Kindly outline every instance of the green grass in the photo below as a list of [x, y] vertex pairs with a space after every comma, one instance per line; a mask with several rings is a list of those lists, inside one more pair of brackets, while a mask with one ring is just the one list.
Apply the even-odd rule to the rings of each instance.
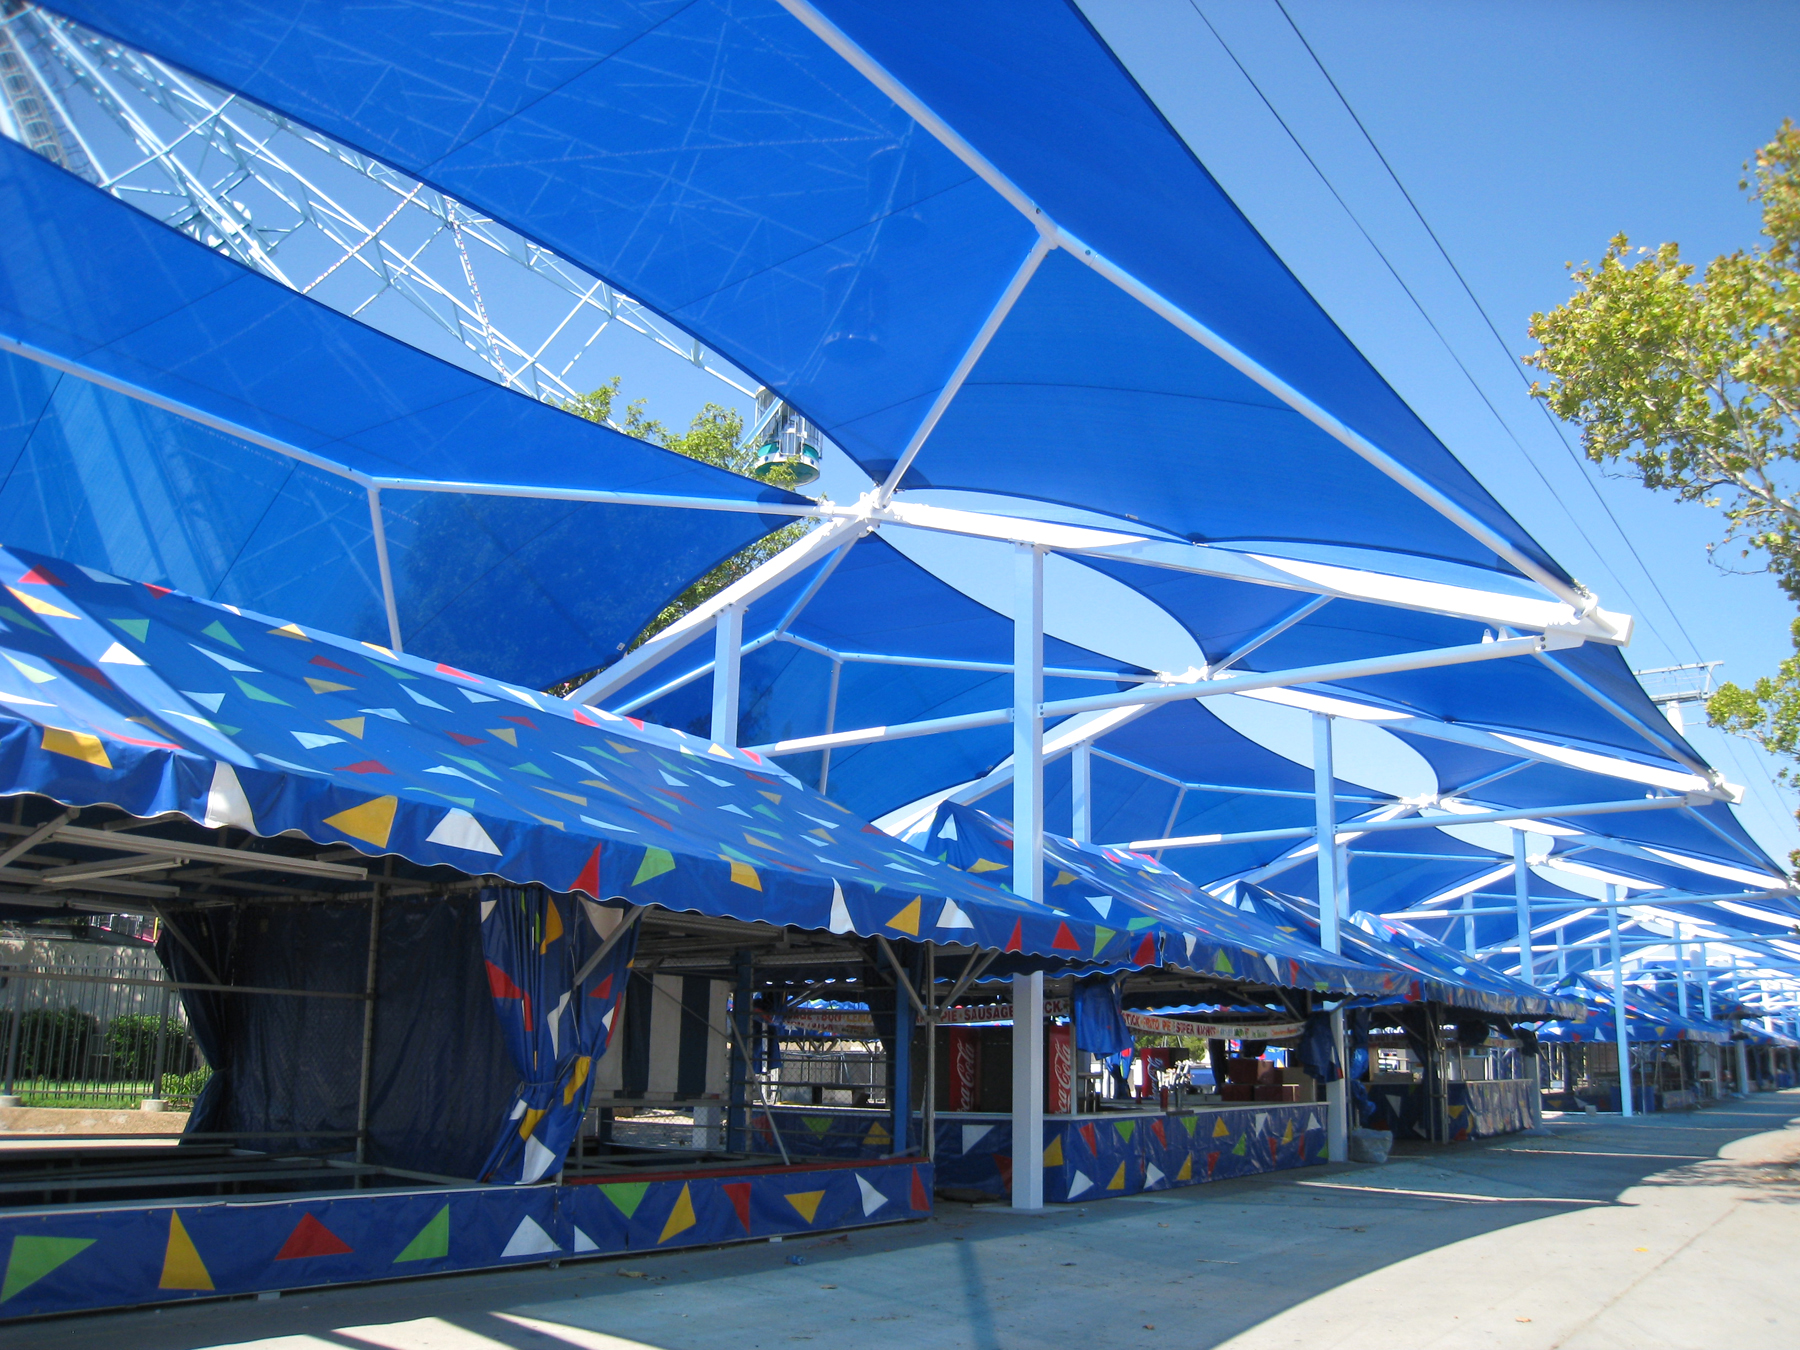
[[150, 1093], [152, 1085], [149, 1081], [100, 1082], [78, 1080], [65, 1082], [21, 1081], [16, 1084], [14, 1090], [20, 1098], [22, 1107], [136, 1110]]

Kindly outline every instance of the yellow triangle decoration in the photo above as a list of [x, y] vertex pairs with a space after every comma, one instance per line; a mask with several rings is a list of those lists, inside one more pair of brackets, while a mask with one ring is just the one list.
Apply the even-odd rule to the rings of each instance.
[[306, 683], [315, 694], [351, 690], [352, 686], [311, 677], [304, 677]]
[[1125, 1163], [1121, 1162], [1114, 1176], [1108, 1183], [1106, 1189], [1111, 1190], [1124, 1190], [1125, 1180], [1126, 1167]]
[[353, 718], [339, 719], [327, 719], [327, 724], [336, 728], [357, 739], [362, 739], [364, 735], [366, 718], [358, 716]]
[[564, 935], [564, 927], [558, 907], [553, 900], [546, 904], [544, 933], [539, 945], [540, 955], [546, 954], [550, 945]]
[[1220, 1138], [1229, 1137], [1229, 1132], [1223, 1117], [1216, 1120], [1212, 1134], [1214, 1138]]
[[563, 1093], [563, 1104], [570, 1107], [589, 1076], [592, 1063], [591, 1057], [578, 1056], [572, 1073]]
[[529, 1139], [536, 1126], [543, 1117], [548, 1114], [548, 1108], [543, 1109], [527, 1109], [521, 1119], [518, 1129], [519, 1138], [523, 1141]]
[[863, 1141], [865, 1147], [871, 1147], [889, 1144], [892, 1140], [892, 1136], [880, 1122], [876, 1121], [872, 1124]]
[[1062, 1140], [1060, 1134], [1053, 1138], [1049, 1146], [1044, 1150], [1043, 1163], [1045, 1167], [1063, 1166], [1065, 1161], [1062, 1145]]
[[909, 904], [887, 921], [887, 926], [914, 936], [918, 935], [920, 928], [922, 899], [916, 896]]
[[760, 891], [762, 890], [759, 875], [753, 867], [745, 863], [734, 861], [730, 863], [731, 882]]
[[552, 789], [539, 787], [537, 790], [583, 806], [588, 804], [585, 797]]
[[383, 796], [325, 818], [324, 823], [347, 835], [386, 848], [397, 808], [397, 797]]
[[1054, 886], [1060, 886], [1072, 883], [1076, 878], [1074, 874], [1060, 869], [1056, 877], [1051, 884]]
[[1294, 1138], [1294, 1132], [1291, 1120], [1287, 1125], [1280, 1142], [1286, 1144], [1292, 1143]]
[[178, 1213], [171, 1212], [165, 1258], [158, 1287], [167, 1290], [212, 1291], [215, 1287], [208, 1271], [180, 1220]]
[[[34, 613], [47, 616], [74, 619], [79, 617], [48, 602], [16, 589], [7, 587], [11, 594]], [[206, 1288], [212, 1288], [209, 1282]]]
[[790, 1194], [785, 1197], [808, 1224], [812, 1224], [815, 1220], [819, 1206], [825, 1194], [824, 1189], [802, 1193]]
[[682, 1189], [658, 1240], [659, 1244], [695, 1226], [697, 1221], [691, 1198], [688, 1184], [684, 1182]]
[[112, 768], [111, 762], [100, 739], [94, 735], [45, 725], [42, 729], [42, 747], [44, 751], [70, 757], [99, 767]]
[[779, 805], [781, 801], [781, 795], [777, 793], [765, 790], [759, 790], [759, 795], [763, 796], [774, 804]]
[[543, 817], [527, 810], [526, 814], [530, 815], [541, 823], [560, 829], [566, 828], [563, 822], [552, 818]]
[[1192, 1156], [1185, 1158], [1176, 1176], [1176, 1181], [1191, 1181], [1193, 1175]]
[[983, 859], [977, 859], [968, 870], [973, 873], [979, 873], [996, 870], [1004, 870], [1009, 864]]
[[268, 630], [269, 634], [282, 636], [303, 641], [310, 641], [306, 634], [295, 624], [291, 622]]
[[489, 734], [515, 747], [517, 746], [517, 732], [512, 728], [486, 728]]

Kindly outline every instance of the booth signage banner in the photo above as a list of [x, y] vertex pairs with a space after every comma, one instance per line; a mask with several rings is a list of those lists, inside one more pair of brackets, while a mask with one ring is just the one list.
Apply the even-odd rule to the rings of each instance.
[[[1125, 1011], [1124, 1022], [1134, 1032], [1205, 1039], [1274, 1041], [1299, 1037], [1305, 1023], [1298, 1021], [1272, 1023], [1199, 1021], [1183, 1018], [1172, 1018]], [[873, 1040], [877, 1035], [873, 1018], [866, 1012], [838, 1010], [801, 1010], [788, 1013], [780, 1020], [786, 1029]], [[954, 1006], [941, 1011], [936, 1020], [939, 1025], [1007, 1025], [1013, 1020], [1011, 1003]], [[1050, 998], [1044, 1004], [1046, 1017], [1069, 1017], [1070, 1001], [1065, 998]]]

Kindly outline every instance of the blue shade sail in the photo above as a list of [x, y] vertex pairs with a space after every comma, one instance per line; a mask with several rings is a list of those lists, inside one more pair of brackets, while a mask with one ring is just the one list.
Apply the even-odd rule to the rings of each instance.
[[[578, 419], [388, 338], [213, 253], [8, 141], [0, 141], [0, 186], [17, 226], [0, 234], [0, 338], [141, 392], [139, 399], [11, 351], [0, 351], [0, 521], [6, 540], [224, 601], [274, 609], [368, 640], [389, 641], [366, 479], [647, 494], [667, 498], [803, 504], [802, 499]], [[753, 511], [704, 510], [387, 488], [380, 496], [402, 640], [443, 660], [478, 666], [537, 687], [604, 663], [695, 576], [787, 520]], [[269, 440], [344, 472], [244, 439], [233, 431]]]
[[1056, 959], [1066, 950], [1065, 933], [1110, 964], [1132, 964], [1127, 936], [1016, 897], [913, 850], [750, 756], [430, 661], [12, 548], [0, 554], [0, 786], [74, 805], [112, 804], [136, 816], [178, 813], [207, 826], [232, 826], [266, 838], [292, 831], [312, 841], [591, 897], [843, 934], [948, 941]]
[[1463, 1001], [1457, 1005], [1524, 1018], [1555, 1016], [1579, 1018], [1582, 1009], [1574, 1001], [1541, 990], [1509, 976], [1482, 961], [1467, 956], [1403, 921], [1382, 918], [1365, 912], [1352, 916], [1351, 923], [1393, 948], [1405, 951], [1414, 960], [1444, 971], [1476, 992], [1476, 999]]
[[[1060, 911], [1126, 931], [1142, 957], [1161, 945], [1161, 963], [1239, 984], [1378, 995], [1394, 993], [1404, 981], [1397, 973], [1331, 955], [1263, 921], [1210, 899], [1175, 873], [1141, 854], [1078, 844], [1067, 838], [1045, 835], [1042, 893]], [[1011, 825], [974, 807], [942, 803], [920, 847], [925, 854], [1001, 885], [1013, 880], [1013, 833]], [[1087, 955], [1070, 946], [1073, 959]]]
[[[1659, 1044], [1682, 1042], [1724, 1044], [1732, 1040], [1729, 1026], [1682, 1015], [1653, 994], [1628, 986], [1624, 995], [1628, 1038], [1634, 1043]], [[1561, 1020], [1549, 1022], [1537, 1029], [1539, 1038], [1557, 1043], [1617, 1043], [1615, 994], [1610, 985], [1584, 973], [1560, 985], [1555, 992], [1560, 997], [1579, 1001], [1587, 1010], [1587, 1020], [1576, 1022]]]
[[[1033, 223], [774, 0], [677, 4], [596, 3], [564, 11], [526, 0], [451, 7], [414, 0], [374, 7], [217, 0], [161, 9], [113, 0], [68, 0], [63, 12], [413, 173], [631, 293], [784, 395], [875, 476], [890, 470], [1039, 236]], [[1106, 510], [1186, 537], [1312, 541], [1419, 554], [1506, 572], [1514, 567], [1391, 479], [1408, 475], [1545, 573], [1565, 576], [1386, 384], [1262, 240], [1070, 4], [1040, 0], [977, 8], [935, 0], [902, 8], [829, 0], [819, 8], [1059, 224], [1375, 447], [1385, 467], [1371, 465], [1064, 252], [1046, 263], [909, 482], [975, 486]], [[1244, 455], [1281, 467], [1258, 482]]]

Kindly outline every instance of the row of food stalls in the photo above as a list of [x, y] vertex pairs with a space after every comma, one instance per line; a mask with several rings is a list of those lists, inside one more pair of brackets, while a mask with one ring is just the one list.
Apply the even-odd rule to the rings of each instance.
[[[785, 1236], [922, 1216], [945, 1187], [1037, 1207], [1344, 1158], [1352, 1121], [1439, 1141], [1521, 1127], [1537, 1098], [1528, 1027], [1584, 1008], [1539, 986], [1537, 915], [1580, 903], [1538, 873], [1590, 866], [1680, 891], [1701, 859], [1734, 897], [1786, 896], [1786, 882], [1730, 813], [1731, 790], [1652, 707], [1617, 651], [1631, 631], [1546, 554], [1356, 353], [1066, 6], [1040, 3], [1028, 25], [894, 15], [885, 29], [848, 4], [730, 15], [700, 5], [666, 24], [620, 10], [600, 52], [584, 19], [535, 16], [577, 94], [543, 98], [536, 66], [502, 64], [446, 101], [441, 27], [426, 7], [320, 13], [316, 25], [181, 24], [148, 6], [72, 0], [42, 22], [86, 51], [124, 42], [509, 226], [571, 268], [622, 288], [794, 406], [866, 483], [841, 507], [749, 481], [572, 417], [405, 346], [134, 210], [57, 161], [0, 143], [0, 187], [31, 227], [0, 237], [1, 354], [24, 484], [101, 484], [118, 496], [44, 489], [20, 512], [0, 616], [0, 791], [15, 803], [0, 879], [12, 904], [51, 915], [119, 908], [158, 920], [158, 951], [211, 1073], [177, 1149], [7, 1155], [5, 1317]], [[1219, 1101], [1128, 1099], [1085, 1056], [1118, 1057], [1143, 1033], [1208, 1041]], [[770, 1067], [807, 1031], [881, 1045], [863, 1105], [780, 1102]], [[1373, 721], [1430, 766], [1432, 792], [1379, 791], [1333, 772], [1334, 727]], [[637, 647], [644, 623], [711, 565], [796, 519], [812, 532]], [[606, 57], [623, 41], [711, 111], [734, 156], [666, 141], [700, 106], [642, 117], [642, 81]], [[1228, 695], [1277, 702], [1311, 724], [1311, 762], [1273, 751], [1209, 709]], [[1047, 576], [1090, 619], [1155, 610], [1182, 659], [1045, 617]], [[321, 52], [382, 51], [381, 101], [344, 100], [316, 80]], [[805, 96], [740, 109], [712, 95], [739, 74], [763, 88], [778, 50]], [[1470, 844], [1455, 829], [1518, 821], [1550, 832], [1542, 858]], [[528, 175], [464, 138], [515, 131], [558, 147]], [[1512, 879], [1516, 982], [1479, 891]], [[1422, 931], [1459, 897], [1476, 932], [1458, 953]], [[937, 537], [972, 551], [959, 586], [920, 560]], [[1146, 115], [1096, 124], [1097, 90]], [[625, 156], [634, 172], [599, 191], [593, 167]], [[539, 691], [600, 665], [566, 700]]]

